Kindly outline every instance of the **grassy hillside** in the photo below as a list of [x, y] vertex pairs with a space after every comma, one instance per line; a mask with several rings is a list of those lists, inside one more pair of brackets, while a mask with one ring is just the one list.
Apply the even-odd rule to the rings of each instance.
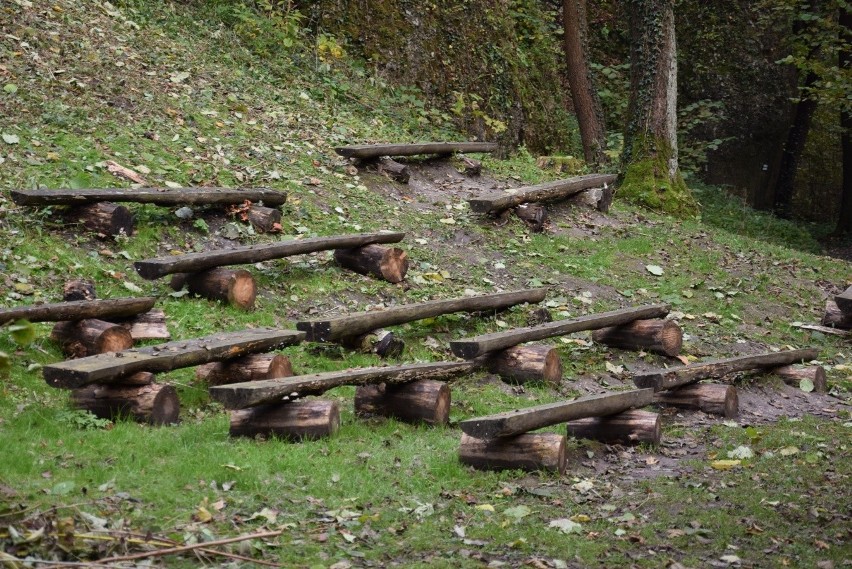
[[[556, 319], [660, 301], [671, 303], [686, 335], [684, 354], [689, 361], [795, 347], [816, 346], [829, 377], [829, 394], [804, 393], [771, 377], [740, 377], [742, 413], [737, 423], [691, 412], [666, 412], [663, 446], [624, 448], [571, 440], [567, 475], [477, 472], [458, 464], [459, 419], [631, 386], [630, 373], [679, 362], [650, 354], [608, 349], [579, 334], [557, 341], [566, 372], [558, 388], [507, 385], [485, 372], [454, 382], [450, 427], [434, 429], [387, 420], [354, 418], [351, 387], [328, 393], [343, 408], [342, 429], [331, 439], [300, 443], [228, 439], [228, 416], [187, 369], [158, 378], [177, 386], [182, 403], [181, 424], [162, 428], [99, 420], [70, 408], [67, 393], [46, 386], [39, 368], [62, 359], [47, 324], [37, 324], [35, 342], [21, 347], [3, 330], [0, 350], [11, 355], [11, 368], [0, 385], [0, 561], [15, 568], [25, 559], [84, 563], [135, 552], [270, 531], [282, 533], [221, 548], [230, 559], [206, 551], [153, 559], [153, 566], [280, 564], [287, 567], [531, 565], [535, 567], [765, 565], [811, 566], [849, 561], [850, 354], [848, 340], [799, 328], [820, 319], [826, 298], [850, 284], [852, 264], [820, 255], [808, 232], [729, 203], [716, 187], [700, 189], [704, 221], [674, 221], [616, 202], [609, 215], [556, 205], [545, 233], [533, 234], [516, 218], [500, 224], [470, 213], [464, 198], [483, 191], [555, 178], [523, 150], [507, 161], [486, 157], [481, 181], [462, 177], [452, 161], [412, 161], [412, 183], [398, 185], [338, 158], [332, 148], [343, 143], [464, 138], [408, 90], [388, 87], [345, 58], [328, 65], [314, 48], [268, 49], [275, 32], [246, 11], [236, 25], [198, 7], [172, 3], [14, 0], [0, 7], [0, 216], [2, 307], [60, 300], [63, 282], [73, 277], [92, 279], [101, 298], [155, 294], [176, 340], [259, 326], [293, 327], [296, 320], [420, 301], [539, 286], [549, 287], [546, 305]], [[340, 270], [326, 253], [253, 265], [261, 294], [253, 312], [174, 293], [165, 281], [143, 281], [133, 271], [132, 261], [155, 256], [293, 238], [379, 230], [403, 230], [412, 265], [405, 283], [394, 285]], [[288, 192], [281, 235], [258, 235], [218, 210], [196, 208], [189, 220], [166, 208], [133, 205], [137, 234], [107, 241], [62, 222], [60, 208], [17, 208], [8, 197], [11, 188], [128, 186], [106, 168], [109, 160], [135, 170], [151, 185], [267, 186]], [[438, 317], [394, 329], [408, 345], [399, 362], [448, 360], [448, 340], [524, 324], [532, 307], [519, 307], [502, 313]], [[285, 349], [299, 374], [381, 364], [377, 357], [329, 345], [306, 345]], [[753, 453], [732, 470], [719, 470], [715, 460], [744, 455], [742, 445]]]

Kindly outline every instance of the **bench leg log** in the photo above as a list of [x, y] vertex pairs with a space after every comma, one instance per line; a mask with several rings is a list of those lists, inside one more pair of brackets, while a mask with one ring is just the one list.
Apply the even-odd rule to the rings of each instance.
[[71, 208], [67, 213], [68, 219], [76, 219], [89, 231], [107, 236], [115, 236], [122, 235], [131, 236], [134, 231], [134, 220], [130, 210], [124, 206], [107, 202], [99, 202]]
[[339, 343], [346, 348], [359, 351], [363, 353], [374, 353], [382, 358], [393, 358], [398, 357], [403, 353], [405, 346], [404, 341], [395, 335], [392, 331], [382, 330], [378, 330], [373, 332], [359, 336], [345, 337], [340, 339]]
[[714, 383], [688, 385], [670, 390], [657, 392], [654, 396], [655, 403], [693, 410], [700, 410], [706, 413], [723, 416], [727, 418], [735, 418], [738, 414], [738, 398], [736, 386]]
[[128, 416], [139, 422], [155, 425], [171, 424], [178, 421], [180, 406], [177, 392], [173, 386], [161, 384], [150, 384], [139, 386], [127, 386], [95, 385], [73, 390], [71, 396], [72, 403], [75, 408], [89, 411], [100, 418], [113, 419], [123, 416]]
[[597, 417], [578, 419], [567, 423], [567, 433], [574, 437], [595, 440], [609, 444], [615, 444], [632, 445], [644, 443], [655, 445], [659, 444], [661, 437], [661, 422], [659, 413], [633, 409], [617, 414], [604, 417]]
[[532, 232], [542, 232], [545, 224], [548, 218], [547, 211], [544, 205], [537, 203], [529, 203], [517, 206], [514, 211], [518, 218], [525, 222]]
[[546, 345], [519, 345], [486, 356], [486, 364], [490, 372], [498, 374], [501, 378], [508, 382], [522, 384], [533, 382], [542, 382], [553, 385], [557, 385], [561, 382], [563, 370], [562, 362], [557, 349]]
[[376, 385], [359, 386], [356, 390], [354, 408], [357, 415], [376, 415], [395, 418], [408, 423], [426, 423], [432, 425], [444, 425], [448, 423], [451, 403], [451, 390], [446, 383], [433, 380], [422, 380], [396, 386]]
[[170, 334], [166, 325], [166, 313], [161, 309], [153, 309], [149, 311], [132, 318], [117, 320], [114, 322], [128, 329], [134, 341], [156, 339], [163, 339], [167, 340], [171, 338]]
[[847, 314], [841, 311], [837, 304], [834, 300], [827, 300], [826, 303], [825, 313], [821, 322], [823, 326], [833, 327], [843, 329], [852, 329], [852, 314]]
[[216, 300], [224, 302], [245, 310], [251, 309], [254, 305], [257, 292], [255, 280], [252, 274], [248, 271], [240, 269], [215, 268], [210, 270], [186, 275], [185, 284], [191, 294], [196, 294], [210, 300]]
[[564, 474], [566, 466], [566, 437], [555, 433], [528, 433], [511, 437], [488, 439], [478, 439], [462, 433], [459, 451], [459, 458], [462, 463], [482, 470], [494, 470], [517, 469], [532, 471], [542, 470], [553, 471]]
[[123, 326], [97, 319], [84, 319], [86, 320], [57, 322], [49, 335], [60, 347], [63, 353], [69, 357], [83, 357], [110, 352], [116, 352], [128, 349], [133, 346], [133, 339], [129, 330]]
[[65, 283], [63, 289], [63, 300], [67, 302], [86, 300], [96, 300], [96, 292], [94, 283], [91, 281], [80, 279], [73, 279]]
[[254, 354], [222, 362], [214, 362], [200, 365], [196, 367], [196, 380], [205, 382], [210, 386], [224, 385], [229, 384], [294, 376], [291, 362], [287, 356], [276, 354]]
[[391, 283], [401, 282], [405, 278], [409, 265], [409, 259], [407, 253], [402, 249], [374, 244], [351, 249], [337, 249], [334, 253], [334, 259], [341, 266], [360, 274], [371, 275]]
[[254, 436], [276, 437], [288, 440], [313, 440], [333, 435], [340, 427], [340, 411], [338, 402], [316, 399], [264, 405], [247, 409], [231, 411], [229, 436], [256, 437]]
[[683, 334], [680, 326], [671, 320], [659, 319], [646, 319], [634, 321], [628, 324], [600, 329], [593, 332], [592, 337], [594, 341], [613, 347], [625, 349], [635, 349], [651, 351], [672, 357], [676, 356], [680, 353], [683, 342]]
[[247, 213], [248, 220], [251, 226], [259, 233], [265, 233], [281, 231], [281, 226], [282, 214], [279, 209], [266, 207], [262, 206], [252, 205], [249, 209]]
[[825, 369], [821, 366], [807, 366], [803, 367], [789, 366], [785, 366], [773, 369], [772, 368], [771, 373], [778, 376], [786, 383], [795, 387], [799, 387], [801, 380], [808, 379], [813, 383], [814, 391], [818, 393], [825, 393], [827, 390], [827, 379]]

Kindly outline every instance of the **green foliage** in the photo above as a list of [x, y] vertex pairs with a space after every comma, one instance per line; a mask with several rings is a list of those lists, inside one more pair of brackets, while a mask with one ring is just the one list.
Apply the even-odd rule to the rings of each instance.
[[706, 140], [697, 132], [702, 131], [715, 131], [727, 119], [724, 102], [705, 99], [697, 101], [678, 108], [678, 155], [679, 165], [684, 175], [698, 175], [707, 167], [709, 154], [719, 149], [725, 143], [734, 139], [733, 137], [717, 138]]
[[59, 424], [71, 429], [80, 430], [94, 430], [107, 429], [111, 428], [113, 424], [111, 420], [99, 418], [89, 411], [81, 410], [62, 410], [57, 413], [56, 419]]
[[20, 346], [25, 347], [31, 344], [35, 340], [36, 334], [34, 326], [29, 322], [25, 320], [19, 320], [7, 328], [13, 341]]

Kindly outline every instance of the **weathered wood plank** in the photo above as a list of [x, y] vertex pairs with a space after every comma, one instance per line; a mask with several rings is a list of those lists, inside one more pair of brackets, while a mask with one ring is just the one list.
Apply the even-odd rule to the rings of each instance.
[[475, 364], [468, 362], [438, 362], [355, 369], [240, 383], [211, 387], [209, 390], [211, 398], [222, 403], [226, 409], [239, 409], [300, 398], [309, 395], [319, 395], [330, 389], [345, 385], [356, 386], [383, 383], [387, 385], [394, 385], [424, 379], [441, 380], [469, 373], [475, 369]]
[[490, 193], [483, 196], [468, 200], [472, 211], [479, 213], [489, 213], [494, 214], [521, 204], [531, 202], [543, 202], [564, 199], [585, 190], [614, 183], [618, 177], [613, 174], [590, 174], [524, 187]]
[[434, 142], [430, 143], [408, 144], [375, 144], [353, 145], [334, 148], [339, 155], [349, 158], [355, 158], [365, 160], [375, 159], [384, 156], [411, 156], [423, 154], [481, 153], [488, 153], [495, 152], [498, 148], [497, 143], [467, 142]]
[[304, 337], [304, 333], [292, 330], [268, 329], [251, 329], [238, 332], [227, 332], [196, 339], [176, 341], [113, 353], [99, 355], [47, 365], [43, 369], [43, 376], [49, 385], [59, 388], [75, 388], [94, 383], [116, 383], [126, 376], [140, 371], [161, 372], [229, 359], [249, 354], [269, 351], [279, 347], [299, 343]]
[[545, 427], [587, 417], [597, 417], [610, 415], [634, 408], [646, 406], [653, 402], [653, 390], [649, 389], [634, 390], [582, 397], [576, 400], [546, 404], [462, 421], [459, 425], [463, 432], [473, 437], [483, 439], [517, 435]]
[[34, 305], [0, 309], [0, 325], [12, 321], [24, 319], [34, 322], [54, 322], [87, 319], [103, 319], [129, 317], [145, 312], [151, 309], [156, 301], [155, 297], [141, 297], [99, 300], [86, 300]]
[[78, 205], [99, 202], [128, 202], [152, 204], [165, 206], [184, 205], [221, 205], [240, 204], [247, 200], [254, 203], [261, 202], [266, 206], [277, 206], [287, 203], [287, 193], [275, 189], [261, 188], [232, 189], [228, 188], [192, 188], [144, 188], [62, 189], [12, 189], [11, 194], [12, 200], [19, 205], [36, 206], [59, 205]]
[[592, 330], [629, 323], [633, 320], [663, 317], [669, 312], [670, 306], [666, 304], [652, 305], [622, 309], [598, 314], [594, 314], [527, 327], [508, 330], [450, 342], [450, 346], [454, 354], [465, 359], [471, 359], [493, 351], [500, 350], [526, 342], [535, 341], [581, 331]]
[[815, 359], [819, 353], [818, 349], [811, 348], [767, 353], [723, 359], [707, 361], [669, 369], [663, 369], [634, 376], [633, 381], [636, 386], [642, 388], [651, 388], [655, 391], [669, 389], [697, 382], [703, 379], [719, 378], [732, 373], [763, 368], [772, 368]]
[[537, 303], [545, 298], [546, 288], [524, 290], [445, 300], [438, 300], [392, 307], [383, 310], [369, 311], [326, 319], [296, 322], [297, 329], [306, 331], [308, 341], [332, 341], [347, 337], [357, 336], [377, 329], [445, 314], [464, 311], [471, 312], [504, 308], [523, 303]]
[[239, 264], [247, 264], [325, 250], [361, 247], [375, 243], [395, 243], [404, 239], [405, 233], [370, 233], [291, 240], [259, 245], [237, 247], [233, 249], [194, 253], [150, 259], [135, 262], [134, 267], [141, 277], [150, 280], [156, 279], [169, 274], [197, 272], [218, 267]]

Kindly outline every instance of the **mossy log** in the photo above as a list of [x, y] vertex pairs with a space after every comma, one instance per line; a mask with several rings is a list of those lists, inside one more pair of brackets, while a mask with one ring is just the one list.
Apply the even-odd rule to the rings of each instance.
[[398, 283], [404, 280], [409, 266], [409, 259], [407, 254], [404, 250], [394, 247], [385, 247], [373, 244], [352, 249], [337, 249], [334, 253], [334, 259], [342, 267], [364, 275], [371, 275], [391, 283]]
[[57, 322], [51, 333], [51, 339], [58, 344], [63, 353], [69, 357], [79, 358], [94, 355], [125, 350], [133, 347], [133, 339], [128, 329], [116, 324], [96, 319], [87, 319], [83, 320]]
[[659, 413], [635, 409], [604, 417], [593, 417], [575, 420], [567, 423], [567, 432], [570, 436], [598, 441], [609, 444], [635, 445], [640, 444], [659, 445], [661, 438], [661, 422]]
[[731, 385], [712, 383], [697, 383], [655, 393], [654, 401], [658, 404], [693, 410], [699, 410], [709, 414], [719, 415], [728, 418], [736, 418], [739, 412], [737, 387]]
[[594, 341], [618, 348], [646, 350], [672, 357], [676, 356], [680, 353], [683, 342], [683, 334], [679, 325], [673, 321], [662, 319], [643, 319], [617, 326], [600, 329], [593, 332], [592, 337]]
[[529, 344], [528, 345], [516, 346], [492, 353], [484, 356], [486, 365], [489, 371], [498, 375], [507, 382], [523, 384], [533, 382], [539, 382], [551, 385], [557, 385], [562, 381], [563, 366], [558, 350], [552, 346]]
[[71, 401], [75, 408], [89, 411], [100, 418], [113, 419], [123, 416], [128, 416], [136, 421], [156, 425], [164, 425], [176, 423], [179, 417], [180, 405], [177, 393], [173, 386], [161, 384], [149, 384], [138, 386], [94, 385], [73, 390], [71, 394]]
[[432, 380], [422, 380], [394, 386], [384, 384], [359, 386], [356, 390], [354, 408], [357, 415], [376, 415], [395, 418], [408, 423], [426, 423], [432, 425], [443, 425], [448, 424], [451, 401], [451, 392], [449, 386], [444, 382]]
[[213, 362], [196, 367], [196, 380], [206, 382], [208, 386], [213, 386], [294, 376], [292, 365], [288, 357], [280, 354], [254, 354], [221, 362]]
[[463, 433], [461, 439], [459, 450], [459, 458], [462, 463], [481, 470], [496, 470], [517, 469], [529, 471], [548, 471], [564, 474], [566, 466], [566, 436], [553, 433], [533, 433], [496, 439], [479, 439]]
[[265, 405], [248, 409], [231, 411], [229, 436], [253, 437], [257, 436], [274, 437], [294, 441], [319, 439], [331, 436], [338, 431], [340, 423], [340, 411], [338, 402], [318, 399]]

